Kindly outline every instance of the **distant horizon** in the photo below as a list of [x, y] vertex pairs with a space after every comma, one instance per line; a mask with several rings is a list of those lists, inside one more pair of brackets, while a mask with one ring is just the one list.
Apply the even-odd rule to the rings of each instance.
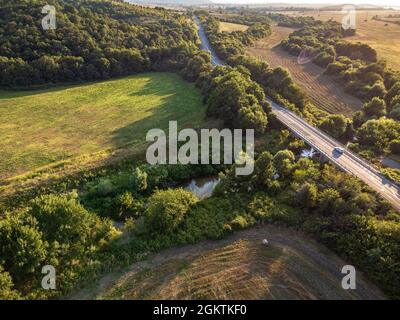
[[352, 0], [348, 1], [344, 0], [345, 1], [325, 0], [291, 0], [287, 1], [283, 0], [209, 0], [214, 3], [227, 4], [286, 4], [291, 5], [289, 4], [300, 5], [302, 4], [307, 5], [313, 4], [316, 5], [338, 5], [343, 4], [366, 5], [373, 5], [383, 7], [400, 7], [400, 4], [398, 0]]

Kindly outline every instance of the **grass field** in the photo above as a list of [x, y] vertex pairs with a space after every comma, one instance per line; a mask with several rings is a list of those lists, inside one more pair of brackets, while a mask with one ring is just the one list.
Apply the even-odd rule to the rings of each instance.
[[[375, 287], [365, 282], [361, 274], [357, 272], [357, 290], [342, 290], [341, 283], [342, 276], [340, 270], [345, 263], [328, 250], [302, 235], [288, 230], [267, 226], [236, 233], [225, 240], [204, 242], [197, 245], [173, 248], [160, 253], [149, 260], [133, 264], [127, 271], [108, 275], [93, 286], [72, 294], [69, 298], [76, 299], [252, 299], [379, 299], [385, 297]], [[263, 238], [269, 238], [270, 246], [266, 247], [261, 244]]]
[[290, 72], [295, 82], [307, 93], [314, 104], [319, 108], [330, 113], [338, 113], [350, 116], [356, 111], [362, 109], [362, 102], [358, 99], [348, 94], [329, 76], [323, 74], [324, 70], [316, 65], [311, 63], [301, 65], [297, 63], [297, 58], [286, 52], [278, 46], [281, 40], [287, 37], [294, 29], [273, 26], [273, 36], [257, 41], [253, 47], [247, 49], [247, 54], [263, 60], [267, 62], [273, 67], [281, 66], [287, 68]]
[[177, 120], [180, 127], [188, 126], [193, 127], [202, 122], [205, 117], [205, 110], [200, 93], [193, 85], [186, 82], [176, 75], [168, 73], [147, 73], [119, 79], [82, 85], [65, 86], [39, 91], [0, 91], [0, 117], [2, 121], [0, 125], [0, 178], [2, 179], [26, 172], [61, 160], [105, 150], [144, 145], [147, 131], [153, 128], [167, 128], [169, 120]]
[[219, 31], [222, 32], [227, 32], [242, 31], [246, 31], [248, 28], [248, 26], [240, 24], [224, 22], [220, 22], [220, 27]]
[[[385, 59], [390, 67], [396, 70], [400, 71], [400, 25], [371, 19], [376, 15], [380, 18], [384, 19], [391, 14], [399, 14], [400, 11], [386, 10], [370, 10], [366, 11], [361, 10], [356, 11], [357, 15], [356, 25], [357, 29], [357, 33], [355, 36], [346, 38], [348, 40], [354, 42], [362, 42], [368, 44], [372, 47], [377, 50], [379, 57]], [[317, 11], [301, 13], [300, 12], [288, 13], [284, 14], [300, 16], [298, 15], [312, 16], [316, 19], [321, 20], [327, 20], [332, 19], [336, 21], [342, 21], [343, 15], [340, 11]], [[387, 19], [390, 20], [397, 20], [395, 19]]]

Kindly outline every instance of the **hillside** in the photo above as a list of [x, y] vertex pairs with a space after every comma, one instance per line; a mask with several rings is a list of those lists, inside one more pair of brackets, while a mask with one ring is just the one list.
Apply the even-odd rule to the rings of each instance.
[[[380, 299], [385, 298], [380, 291], [365, 281], [361, 275], [357, 280], [357, 291], [346, 291], [341, 288], [341, 267], [346, 264], [326, 249], [300, 234], [270, 226], [238, 232], [224, 240], [204, 242], [197, 245], [171, 249], [158, 254], [147, 261], [134, 264], [126, 272], [110, 275], [102, 279], [93, 287], [72, 295], [72, 299], [208, 299], [321, 299]], [[261, 244], [262, 238], [268, 238], [270, 246], [266, 247]]]

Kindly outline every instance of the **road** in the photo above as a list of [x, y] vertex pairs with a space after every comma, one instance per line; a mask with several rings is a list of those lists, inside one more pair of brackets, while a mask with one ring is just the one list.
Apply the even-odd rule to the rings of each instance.
[[[400, 188], [386, 178], [370, 163], [354, 153], [337, 141], [325, 133], [311, 125], [291, 111], [267, 98], [271, 104], [273, 113], [277, 116], [278, 120], [297, 136], [324, 155], [333, 163], [345, 171], [359, 178], [377, 192], [385, 199], [393, 205], [400, 212]], [[199, 20], [196, 16], [195, 21], [199, 30], [199, 36], [202, 42], [202, 48], [211, 52], [213, 65], [219, 65], [224, 64], [217, 56], [211, 47]], [[343, 155], [335, 151], [335, 147], [342, 147], [345, 151]]]

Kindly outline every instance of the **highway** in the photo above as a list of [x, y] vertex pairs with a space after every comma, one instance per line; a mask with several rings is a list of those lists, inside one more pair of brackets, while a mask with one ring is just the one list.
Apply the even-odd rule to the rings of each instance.
[[[346, 172], [359, 178], [376, 191], [385, 199], [393, 205], [400, 212], [400, 187], [396, 185], [379, 173], [379, 170], [367, 161], [354, 153], [337, 141], [325, 133], [311, 125], [291, 111], [267, 98], [267, 100], [271, 104], [273, 113], [277, 116], [277, 119], [285, 125], [293, 133], [322, 154], [326, 156], [330, 161]], [[200, 23], [199, 19], [195, 16], [195, 21], [199, 30], [199, 36], [202, 42], [202, 48], [211, 52], [213, 65], [220, 65], [225, 64], [217, 56], [211, 46]], [[342, 155], [334, 149], [339, 146], [346, 151]]]

